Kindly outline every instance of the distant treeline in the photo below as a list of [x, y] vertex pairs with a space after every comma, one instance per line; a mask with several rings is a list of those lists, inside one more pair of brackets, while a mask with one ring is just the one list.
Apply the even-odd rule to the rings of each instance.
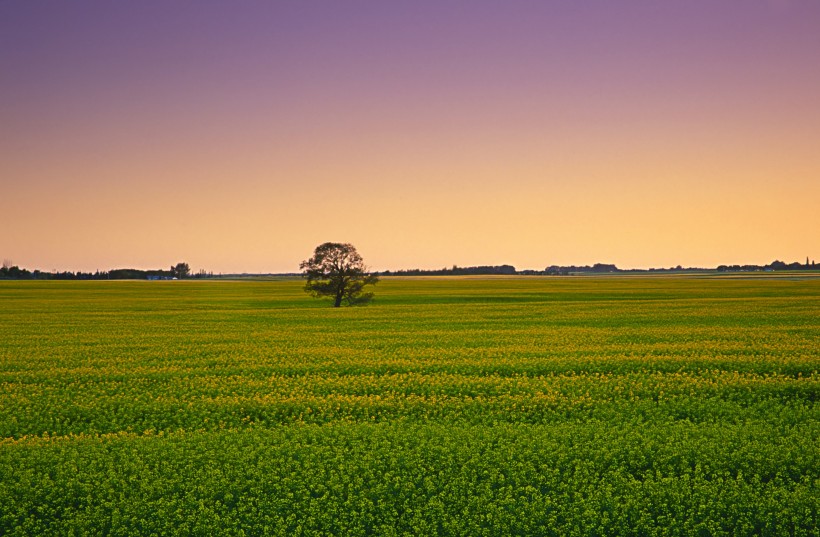
[[621, 271], [613, 264], [609, 264], [597, 263], [591, 266], [559, 266], [553, 265], [546, 268], [543, 272], [543, 274], [552, 275], [567, 275], [573, 273], [612, 273]]
[[620, 272], [614, 264], [603, 264], [599, 263], [592, 266], [551, 266], [541, 271], [537, 270], [525, 270], [519, 271], [512, 265], [461, 267], [455, 266], [447, 268], [428, 270], [416, 269], [392, 271], [386, 271], [379, 273], [383, 275], [420, 276], [427, 275], [431, 276], [444, 275], [565, 275], [573, 273], [605, 273]]
[[814, 261], [809, 262], [808, 257], [806, 263], [802, 264], [797, 262], [787, 263], [777, 260], [765, 266], [751, 265], [721, 265], [717, 267], [717, 271], [722, 272], [738, 272], [761, 271], [776, 271], [787, 270], [791, 271], [810, 270], [819, 270], [820, 266], [816, 265]]
[[449, 275], [514, 275], [518, 273], [513, 265], [490, 266], [460, 267], [455, 265], [451, 268], [434, 269], [432, 270], [412, 269], [392, 271], [387, 270], [377, 274], [389, 276], [392, 275], [409, 276], [430, 275], [430, 276]]
[[[699, 272], [716, 270], [720, 272], [748, 272], [779, 271], [820, 270], [820, 266], [815, 265], [814, 261], [809, 262], [808, 258], [805, 264], [794, 262], [789, 264], [777, 260], [767, 265], [721, 265], [714, 269], [678, 266], [667, 268], [631, 269], [622, 270], [617, 268], [614, 264], [604, 264], [598, 263], [591, 266], [549, 266], [540, 274], [553, 275], [564, 275], [584, 273], [612, 273], [627, 272], [631, 273], [640, 272], [654, 273], [673, 272]], [[539, 274], [537, 271], [525, 271], [522, 273]]]
[[597, 263], [593, 265], [578, 266], [574, 265], [566, 266], [551, 265], [542, 270], [516, 270], [514, 266], [509, 265], [462, 267], [454, 266], [450, 268], [435, 269], [431, 270], [415, 269], [379, 272], [378, 274], [386, 276], [428, 276], [451, 275], [557, 275], [588, 274], [631, 273], [702, 272], [706, 271], [731, 272], [744, 272], [820, 270], [820, 266], [807, 260], [805, 264], [796, 262], [788, 264], [781, 261], [775, 261], [767, 265], [721, 265], [716, 268], [683, 267], [680, 265], [668, 268], [632, 269], [619, 269], [615, 264]]
[[187, 268], [187, 264], [182, 263], [168, 270], [145, 270], [126, 268], [106, 271], [84, 272], [73, 272], [69, 271], [57, 272], [45, 272], [37, 270], [32, 271], [22, 268], [5, 264], [0, 268], [0, 279], [26, 279], [49, 280], [83, 280], [136, 279], [157, 279], [155, 280], [182, 278], [200, 278], [213, 277], [212, 273], [202, 270], [197, 273], [191, 274]]
[[[597, 263], [591, 266], [561, 266], [553, 265], [541, 270], [525, 270], [519, 271], [512, 265], [457, 267], [428, 270], [421, 269], [389, 270], [376, 273], [385, 276], [431, 276], [454, 275], [562, 275], [585, 274], [629, 273], [700, 272], [705, 271], [732, 272], [758, 272], [820, 270], [820, 266], [807, 259], [805, 263], [786, 263], [778, 260], [766, 265], [721, 265], [713, 269], [676, 266], [668, 268], [632, 269], [620, 269], [614, 264]], [[202, 270], [196, 273], [191, 273], [186, 263], [180, 263], [168, 270], [115, 269], [107, 271], [85, 272], [45, 272], [37, 270], [32, 271], [5, 263], [0, 269], [0, 279], [76, 280], [139, 279], [150, 279], [154, 280], [182, 278], [206, 278], [213, 277], [213, 273]]]
[[165, 278], [172, 279], [170, 271], [156, 270], [147, 271], [136, 269], [115, 269], [108, 271], [82, 272], [83, 271], [73, 272], [69, 271], [57, 272], [45, 272], [37, 270], [31, 271], [14, 266], [0, 268], [0, 278], [13, 279], [67, 280], [96, 280], [119, 279], [147, 279], [150, 277]]

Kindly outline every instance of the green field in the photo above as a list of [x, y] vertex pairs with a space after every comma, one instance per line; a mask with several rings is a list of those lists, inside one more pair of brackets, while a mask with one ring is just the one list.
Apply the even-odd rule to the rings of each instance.
[[368, 307], [335, 309], [304, 294], [299, 281], [57, 282], [0, 282], [0, 535], [818, 535], [820, 496], [820, 278], [804, 277], [632, 277], [383, 279]]

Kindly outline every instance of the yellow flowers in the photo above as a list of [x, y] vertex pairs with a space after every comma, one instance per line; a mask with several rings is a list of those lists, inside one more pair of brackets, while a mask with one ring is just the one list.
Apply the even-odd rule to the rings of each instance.
[[[820, 280], [724, 280], [697, 278], [386, 279], [370, 308], [338, 310], [321, 307], [302, 294], [300, 281], [190, 282], [184, 286], [154, 286], [131, 282], [0, 282], [5, 302], [0, 320], [0, 483], [26, 482], [32, 493], [8, 486], [0, 490], [0, 502], [13, 514], [0, 519], [0, 534], [103, 532], [117, 512], [119, 533], [173, 533], [167, 527], [197, 529], [198, 520], [236, 529], [233, 534], [284, 533], [366, 534], [397, 527], [405, 534], [483, 534], [491, 519], [503, 533], [562, 534], [581, 528], [607, 535], [644, 523], [647, 535], [658, 520], [728, 520], [766, 527], [777, 512], [795, 535], [812, 523], [804, 513], [816, 512], [818, 453], [810, 448], [820, 436]], [[86, 483], [100, 481], [123, 491], [122, 483], [142, 483], [145, 494], [111, 502], [77, 500]], [[717, 500], [724, 489], [733, 491], [735, 504]], [[151, 514], [165, 512], [167, 528]]]

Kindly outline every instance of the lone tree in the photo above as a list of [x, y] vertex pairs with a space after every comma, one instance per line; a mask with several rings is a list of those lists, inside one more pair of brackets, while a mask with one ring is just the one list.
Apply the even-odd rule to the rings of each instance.
[[343, 301], [350, 305], [360, 305], [369, 302], [373, 296], [372, 292], [367, 293], [363, 292], [364, 286], [378, 283], [378, 275], [368, 274], [362, 258], [353, 245], [346, 243], [337, 243], [327, 242], [317, 246], [311, 258], [300, 263], [300, 267], [306, 280], [305, 291], [316, 297], [332, 297], [334, 301], [334, 307], [340, 307]]

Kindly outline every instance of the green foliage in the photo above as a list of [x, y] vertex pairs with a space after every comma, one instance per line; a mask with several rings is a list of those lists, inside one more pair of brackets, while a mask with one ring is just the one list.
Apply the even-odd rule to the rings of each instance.
[[334, 301], [334, 306], [339, 308], [344, 301], [349, 305], [362, 305], [370, 302], [373, 296], [373, 292], [363, 292], [366, 285], [375, 285], [379, 279], [377, 275], [367, 273], [367, 269], [361, 257], [353, 245], [345, 243], [334, 243], [328, 242], [317, 246], [312, 257], [302, 262], [300, 266], [306, 279], [305, 291], [316, 297], [331, 297]]
[[190, 274], [190, 268], [188, 264], [184, 262], [180, 262], [170, 268], [170, 273], [172, 277], [175, 277], [180, 279], [188, 277]]
[[621, 278], [384, 279], [376, 307], [333, 311], [304, 300], [299, 280], [224, 282], [0, 282], [0, 533], [4, 535], [87, 534], [256, 535], [817, 535], [819, 498], [820, 279]]

